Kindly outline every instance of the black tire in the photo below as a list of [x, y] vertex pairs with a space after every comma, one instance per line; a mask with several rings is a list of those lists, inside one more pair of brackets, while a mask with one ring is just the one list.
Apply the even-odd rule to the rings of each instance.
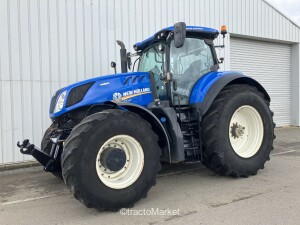
[[[270, 153], [273, 149], [273, 140], [275, 139], [274, 130], [275, 124], [273, 121], [273, 113], [269, 108], [269, 102], [265, 99], [263, 94], [256, 89], [255, 87], [243, 84], [234, 84], [226, 87], [220, 92], [203, 118], [202, 123], [203, 157], [205, 165], [210, 169], [220, 175], [227, 175], [235, 177], [247, 177], [250, 175], [255, 175], [259, 169], [263, 169], [265, 162], [270, 159]], [[232, 148], [229, 137], [229, 132], [230, 120], [236, 110], [243, 105], [249, 105], [255, 108], [259, 113], [262, 119], [264, 132], [264, 136], [260, 148], [252, 157], [246, 158], [240, 157]]]
[[[156, 176], [161, 167], [160, 162], [161, 150], [158, 144], [158, 137], [151, 128], [150, 124], [144, 120], [138, 115], [131, 112], [121, 110], [109, 109], [92, 115], [86, 118], [78, 125], [73, 129], [70, 135], [66, 140], [64, 150], [62, 154], [62, 168], [64, 181], [73, 193], [76, 198], [88, 207], [96, 208], [101, 211], [104, 210], [111, 210], [115, 211], [124, 208], [133, 207], [134, 203], [141, 199], [146, 197], [150, 188], [156, 184]], [[120, 134], [129, 135], [137, 140], [143, 148], [144, 156], [144, 166], [140, 176], [134, 183], [127, 187], [122, 189], [114, 189], [107, 186], [101, 181], [96, 172], [96, 158], [99, 150], [103, 143], [112, 137]]]
[[[51, 137], [51, 133], [55, 130], [57, 129], [54, 124], [50, 124], [52, 125], [45, 131], [43, 138], [41, 142], [41, 150], [49, 155], [52, 147], [52, 143], [50, 139]], [[62, 179], [62, 172], [60, 171], [54, 171], [52, 172], [51, 172], [54, 176], [59, 178]]]

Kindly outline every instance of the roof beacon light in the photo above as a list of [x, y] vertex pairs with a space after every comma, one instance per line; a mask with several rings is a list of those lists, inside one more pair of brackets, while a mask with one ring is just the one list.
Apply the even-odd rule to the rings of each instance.
[[221, 28], [221, 33], [223, 36], [224, 38], [227, 33], [227, 26], [226, 25], [222, 25]]
[[220, 31], [221, 29], [221, 33], [223, 37], [223, 44], [221, 45], [216, 45], [215, 48], [224, 48], [225, 47], [225, 43], [224, 42], [225, 36], [227, 33], [227, 26], [226, 25], [222, 25]]

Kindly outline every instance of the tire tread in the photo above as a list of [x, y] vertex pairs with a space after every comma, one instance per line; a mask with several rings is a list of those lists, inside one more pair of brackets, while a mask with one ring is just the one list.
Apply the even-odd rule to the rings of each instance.
[[[249, 85], [241, 84], [236, 84], [227, 86], [220, 92], [212, 104], [209, 110], [204, 117], [202, 121], [202, 128], [203, 126], [202, 135], [202, 139], [205, 140], [204, 150], [203, 159], [204, 157], [203, 163], [210, 169], [220, 175], [228, 175], [234, 177], [247, 177], [250, 175], [255, 175], [258, 171], [251, 171], [249, 174], [244, 172], [238, 171], [231, 167], [228, 163], [224, 162], [222, 153], [218, 149], [218, 141], [215, 134], [217, 133], [218, 125], [218, 121], [219, 115], [227, 101], [230, 97], [241, 90], [246, 91], [254, 92], [264, 99], [264, 95], [257, 88]], [[273, 142], [267, 148], [271, 151], [274, 149]], [[269, 112], [273, 120], [274, 113], [269, 109]], [[269, 102], [266, 100], [265, 101], [269, 108]], [[264, 169], [264, 164], [263, 164], [260, 169]], [[205, 151], [205, 149], [210, 149], [210, 151]], [[274, 134], [273, 139], [277, 138]], [[274, 129], [275, 127], [275, 123], [273, 123]], [[270, 159], [268, 156], [267, 161]]]
[[[122, 116], [125, 112], [129, 118], [135, 121], [140, 121], [143, 127], [148, 130], [151, 130], [152, 134], [145, 138], [150, 138], [149, 136], [154, 137], [157, 143], [157, 147], [159, 150], [158, 143], [158, 137], [152, 129], [150, 124], [146, 121], [142, 119], [139, 115], [133, 113], [120, 110], [113, 109], [109, 109], [92, 115], [85, 118], [81, 123], [74, 127], [71, 133], [65, 143], [64, 149], [61, 160], [63, 173], [62, 174], [64, 180], [66, 184], [70, 189], [76, 199], [83, 203], [86, 207], [91, 208], [95, 208], [99, 211], [109, 210], [110, 211], [118, 211], [121, 207], [106, 207], [105, 204], [97, 202], [93, 202], [83, 194], [81, 189], [78, 183], [74, 168], [75, 162], [78, 158], [77, 153], [79, 152], [78, 147], [78, 143], [80, 143], [88, 133], [90, 128], [97, 125], [100, 121], [106, 120], [109, 117], [118, 116]], [[161, 167], [159, 159], [157, 165], [155, 169], [155, 176], [151, 177], [152, 181], [149, 184], [145, 193], [143, 193], [139, 196], [139, 200], [146, 197], [149, 189], [156, 184], [156, 175], [159, 171]], [[135, 202], [129, 202], [125, 207], [129, 208], [133, 207]], [[161, 150], [159, 156], [161, 156]]]

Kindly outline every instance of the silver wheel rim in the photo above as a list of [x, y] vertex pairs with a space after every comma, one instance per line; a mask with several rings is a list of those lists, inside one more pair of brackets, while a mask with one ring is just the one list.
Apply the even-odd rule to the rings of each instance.
[[[107, 186], [114, 189], [122, 189], [127, 187], [134, 183], [139, 177], [143, 169], [144, 165], [144, 153], [142, 148], [139, 142], [134, 138], [130, 136], [126, 135], [118, 135], [111, 138], [104, 143], [99, 150], [97, 155], [96, 164], [96, 169], [99, 179]], [[123, 150], [126, 156], [126, 160], [125, 164], [121, 170], [115, 171], [111, 171], [107, 168], [101, 164], [101, 153], [108, 147], [114, 147]]]
[[238, 108], [234, 113], [230, 121], [229, 128], [229, 139], [232, 147], [236, 154], [243, 158], [249, 158], [255, 155], [259, 150], [261, 146], [263, 140], [264, 132], [264, 128], [262, 119], [258, 111], [253, 107], [249, 105], [245, 105]]

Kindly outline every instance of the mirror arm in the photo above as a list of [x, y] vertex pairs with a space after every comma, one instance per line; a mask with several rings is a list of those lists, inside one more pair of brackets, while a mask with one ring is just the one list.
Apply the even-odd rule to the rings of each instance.
[[132, 72], [134, 72], [135, 67], [136, 63], [140, 58], [139, 56], [134, 62], [133, 64], [133, 68]]
[[132, 63], [131, 58], [131, 54], [129, 51], [126, 56], [127, 56], [127, 66], [130, 71], [131, 69]]
[[174, 32], [170, 32], [167, 37], [166, 40], [167, 42], [171, 42], [172, 38], [173, 40]]
[[225, 40], [225, 35], [223, 35], [223, 43], [224, 44], [215, 46], [215, 48], [225, 48], [225, 43], [224, 38]]
[[223, 40], [223, 44], [222, 45], [218, 45], [214, 47], [216, 48], [224, 48], [225, 46], [225, 35], [227, 34], [227, 30], [225, 34], [225, 32], [221, 32]]

